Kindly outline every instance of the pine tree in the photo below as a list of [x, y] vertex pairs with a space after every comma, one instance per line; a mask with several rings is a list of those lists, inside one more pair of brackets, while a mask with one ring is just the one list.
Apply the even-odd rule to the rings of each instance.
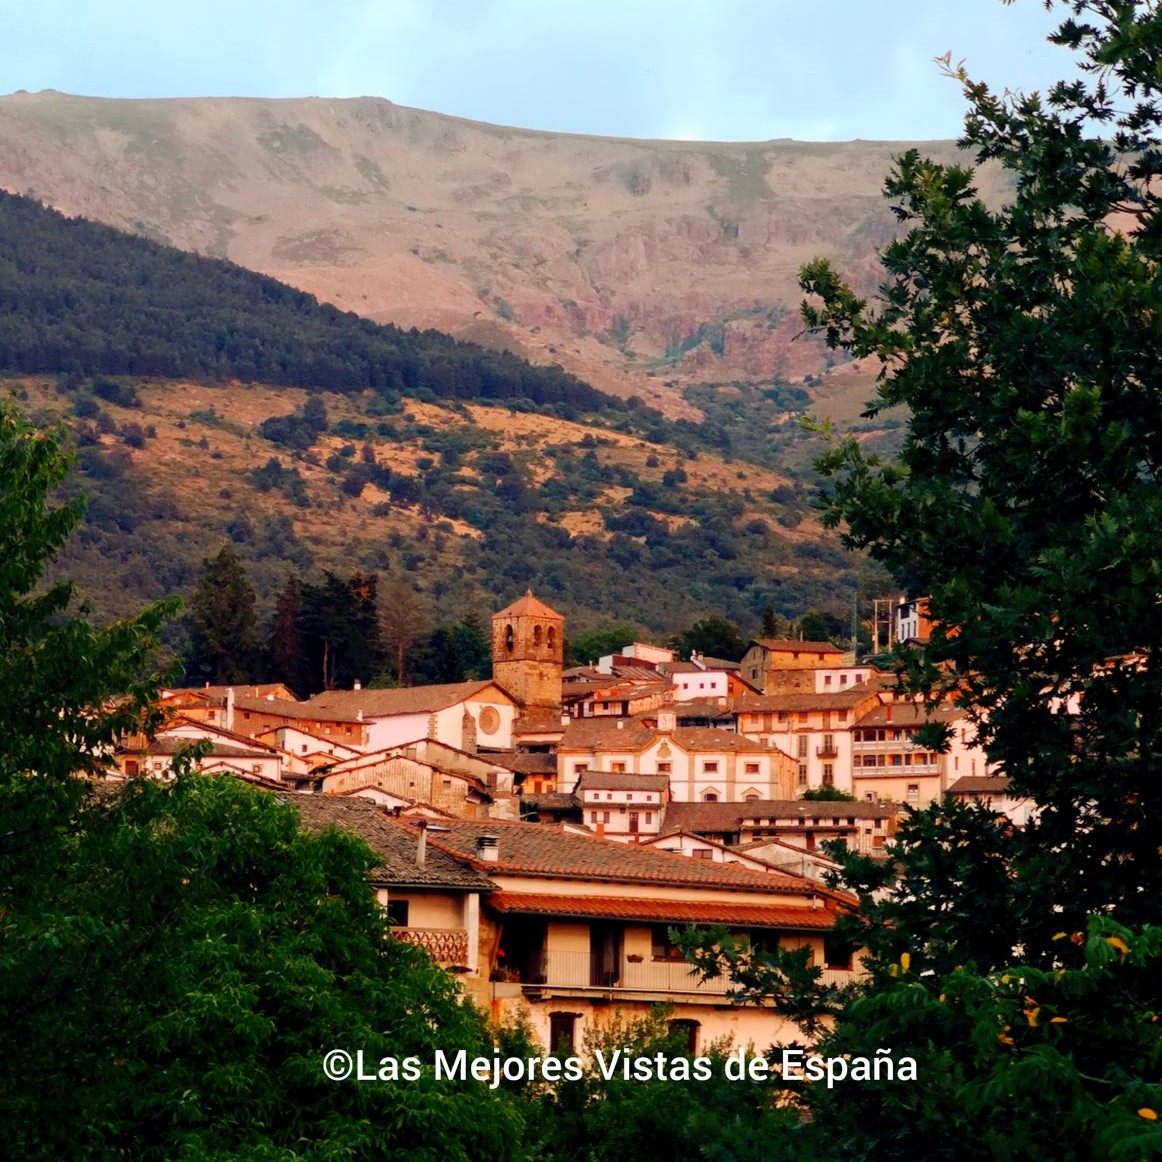
[[190, 649], [186, 666], [187, 677], [216, 684], [241, 684], [256, 680], [259, 661], [259, 640], [255, 593], [240, 557], [227, 544], [214, 558], [203, 559], [202, 572], [190, 602], [190, 611], [187, 619], [190, 635]]

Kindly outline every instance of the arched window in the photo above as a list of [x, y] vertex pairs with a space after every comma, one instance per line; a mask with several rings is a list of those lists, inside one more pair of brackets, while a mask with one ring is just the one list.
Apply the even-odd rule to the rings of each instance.
[[535, 646], [539, 648], [542, 642], [542, 627], [539, 625], [535, 625], [533, 632], [533, 641]]
[[550, 626], [547, 631], [547, 644], [550, 649], [555, 648], [556, 642], [555, 627]]
[[514, 631], [512, 625], [510, 624], [506, 626], [505, 635], [505, 650], [510, 653], [514, 650]]
[[717, 802], [718, 800], [717, 792], [709, 791], [704, 793], [702, 798], [704, 802]]

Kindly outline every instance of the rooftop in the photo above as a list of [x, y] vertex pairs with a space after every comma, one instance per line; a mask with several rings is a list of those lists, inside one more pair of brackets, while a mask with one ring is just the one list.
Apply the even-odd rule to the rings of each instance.
[[422, 866], [415, 863], [419, 836], [417, 827], [390, 819], [373, 800], [356, 796], [337, 797], [291, 794], [283, 795], [284, 800], [296, 808], [306, 829], [315, 832], [334, 826], [359, 836], [369, 845], [380, 862], [370, 873], [371, 880], [393, 886], [452, 887], [486, 892], [493, 886], [486, 876], [438, 847], [429, 832], [425, 862]]
[[770, 905], [692, 902], [672, 900], [661, 901], [607, 897], [572, 897], [499, 891], [489, 897], [488, 904], [493, 911], [508, 913], [687, 924], [727, 924], [754, 927], [809, 929], [830, 929], [835, 923], [835, 913], [825, 907], [809, 908], [793, 905]]
[[525, 595], [519, 598], [508, 606], [497, 612], [494, 617], [510, 616], [514, 617], [525, 616], [531, 616], [555, 620], [563, 622], [565, 617], [532, 595], [531, 589], [527, 589]]
[[[493, 687], [499, 695], [503, 693], [489, 680], [393, 689], [332, 690], [317, 694], [300, 706], [299, 714], [303, 717], [312, 717], [316, 708], [345, 716], [345, 720], [354, 720], [358, 713], [362, 712], [363, 719], [436, 712], [476, 696]], [[511, 703], [507, 695], [502, 697]]]
[[[573, 879], [617, 883], [717, 889], [721, 890], [808, 893], [818, 892], [817, 886], [797, 876], [763, 873], [609, 841], [569, 831], [559, 825], [486, 821], [450, 821], [448, 831], [429, 837], [429, 845], [436, 843], [453, 854], [472, 860], [476, 867], [494, 877], [503, 873], [561, 880]], [[476, 862], [476, 839], [487, 834], [498, 838], [498, 859], [494, 862]]]

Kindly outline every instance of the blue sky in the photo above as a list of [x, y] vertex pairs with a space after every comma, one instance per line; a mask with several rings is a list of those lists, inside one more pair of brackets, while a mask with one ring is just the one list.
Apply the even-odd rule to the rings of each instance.
[[1044, 41], [1055, 20], [1037, 0], [895, 0], [426, 0], [12, 0], [0, 0], [0, 91], [52, 89], [107, 97], [377, 95], [403, 104], [501, 124], [618, 136], [730, 140], [924, 139], [957, 136], [965, 107], [957, 85], [941, 75], [933, 59], [947, 50], [995, 88], [1041, 89], [1068, 71], [1069, 56]]

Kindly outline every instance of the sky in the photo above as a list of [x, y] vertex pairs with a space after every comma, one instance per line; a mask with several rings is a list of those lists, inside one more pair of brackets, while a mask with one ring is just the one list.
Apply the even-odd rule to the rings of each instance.
[[942, 74], [934, 59], [947, 51], [996, 89], [1041, 90], [1070, 72], [1070, 56], [1044, 39], [1058, 21], [1034, 0], [798, 0], [341, 0], [0, 0], [0, 92], [47, 89], [103, 97], [244, 96], [380, 96], [404, 105], [500, 124], [555, 131], [628, 137], [706, 140], [924, 140], [959, 136], [965, 108], [959, 85]]

